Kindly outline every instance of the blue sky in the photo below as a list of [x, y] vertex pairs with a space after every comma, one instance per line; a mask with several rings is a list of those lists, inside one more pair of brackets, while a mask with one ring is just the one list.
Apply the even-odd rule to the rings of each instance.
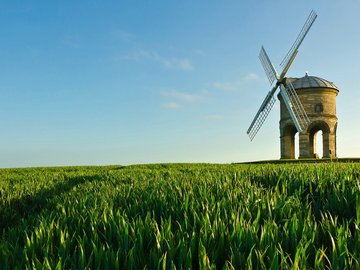
[[1, 126], [0, 141], [0, 167], [125, 164], [168, 162], [215, 162], [224, 163], [279, 158], [279, 104], [276, 105], [253, 142], [245, 135], [249, 124], [270, 87], [257, 56], [263, 44], [274, 64], [278, 66], [297, 36], [311, 9], [317, 11], [318, 16], [287, 76], [302, 77], [307, 70], [310, 75], [319, 76], [334, 82], [340, 89], [337, 105], [338, 119], [338, 157], [360, 156], [359, 134], [360, 68], [360, 1], [209, 1], [133, 1], [0, 1], [0, 93]]

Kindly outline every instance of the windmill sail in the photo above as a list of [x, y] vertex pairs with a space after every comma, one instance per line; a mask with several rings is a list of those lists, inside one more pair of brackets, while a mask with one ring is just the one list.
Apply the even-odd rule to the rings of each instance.
[[259, 56], [259, 58], [260, 60], [271, 85], [275, 79], [278, 80], [278, 75], [275, 68], [271, 62], [263, 46], [262, 47]]
[[253, 120], [247, 132], [247, 133], [252, 141], [264, 122], [275, 102], [274, 95], [279, 85], [280, 87], [280, 93], [282, 97], [296, 128], [300, 132], [308, 127], [309, 119], [294, 88], [289, 80], [286, 80], [285, 76], [297, 54], [299, 48], [306, 35], [317, 17], [317, 14], [312, 10], [301, 31], [291, 48], [285, 57], [281, 64], [283, 70], [279, 76], [275, 68], [272, 64], [264, 48], [262, 46], [259, 56], [261, 62], [271, 85], [276, 80], [277, 82], [270, 92], [268, 93]]
[[308, 18], [299, 34], [297, 38], [283, 60], [280, 65], [284, 68], [284, 72], [288, 70], [297, 53], [298, 49], [300, 46], [305, 37], [309, 31], [314, 22], [317, 17], [317, 14], [312, 10]]
[[[268, 93], [259, 109], [247, 131], [247, 133], [252, 141], [264, 122], [271, 110], [276, 100], [275, 101], [274, 95], [279, 85], [275, 85]], [[264, 48], [262, 46], [259, 56], [261, 62], [271, 85], [275, 79], [278, 79], [278, 75], [276, 70], [269, 58]]]
[[264, 122], [272, 108], [276, 100], [275, 99], [273, 95], [270, 91], [266, 97], [256, 115], [247, 132], [247, 133], [252, 141], [254, 138]]
[[[282, 87], [284, 88], [282, 92], [285, 92], [287, 97], [287, 101], [289, 102], [291, 107], [291, 111], [293, 114], [292, 119], [299, 132], [304, 131], [310, 122], [310, 121], [300, 100], [290, 80], [286, 80], [286, 85]], [[291, 114], [290, 111], [289, 109], [289, 113]]]

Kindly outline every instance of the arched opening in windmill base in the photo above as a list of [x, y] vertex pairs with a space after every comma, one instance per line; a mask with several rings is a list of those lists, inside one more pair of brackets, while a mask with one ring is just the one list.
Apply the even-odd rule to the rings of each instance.
[[298, 159], [299, 157], [300, 152], [299, 149], [299, 134], [297, 131], [294, 136], [294, 142], [295, 152], [294, 150], [295, 154], [295, 158]]
[[314, 134], [314, 157], [321, 158], [323, 158], [323, 133], [321, 129]]
[[330, 130], [328, 125], [324, 122], [320, 122], [315, 125], [310, 129], [309, 136], [309, 145], [310, 149], [309, 149], [312, 156], [312, 157], [316, 158], [320, 158], [329, 157], [329, 136]]

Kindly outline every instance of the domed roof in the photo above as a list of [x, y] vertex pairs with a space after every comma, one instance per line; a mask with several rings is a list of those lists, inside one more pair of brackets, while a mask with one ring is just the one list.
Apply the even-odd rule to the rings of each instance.
[[294, 88], [295, 89], [314, 88], [332, 88], [338, 90], [337, 86], [332, 82], [326, 80], [322, 78], [313, 76], [309, 76], [307, 73], [304, 77], [298, 78], [288, 78], [286, 79], [290, 80]]

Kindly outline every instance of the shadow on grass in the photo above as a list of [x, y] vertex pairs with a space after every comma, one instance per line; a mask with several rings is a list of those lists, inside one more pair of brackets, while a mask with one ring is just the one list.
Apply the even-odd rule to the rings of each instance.
[[68, 192], [76, 186], [80, 185], [86, 182], [91, 182], [97, 180], [101, 180], [101, 177], [98, 175], [94, 175], [90, 176], [86, 176], [72, 177], [66, 180], [59, 183], [48, 189], [43, 189], [34, 194], [30, 195], [26, 195], [20, 198], [11, 200], [7, 205], [1, 205], [0, 212], [0, 231], [18, 225], [22, 220], [27, 218], [30, 216], [40, 213], [43, 209], [51, 207], [54, 203], [52, 199], [59, 196], [64, 193]]

